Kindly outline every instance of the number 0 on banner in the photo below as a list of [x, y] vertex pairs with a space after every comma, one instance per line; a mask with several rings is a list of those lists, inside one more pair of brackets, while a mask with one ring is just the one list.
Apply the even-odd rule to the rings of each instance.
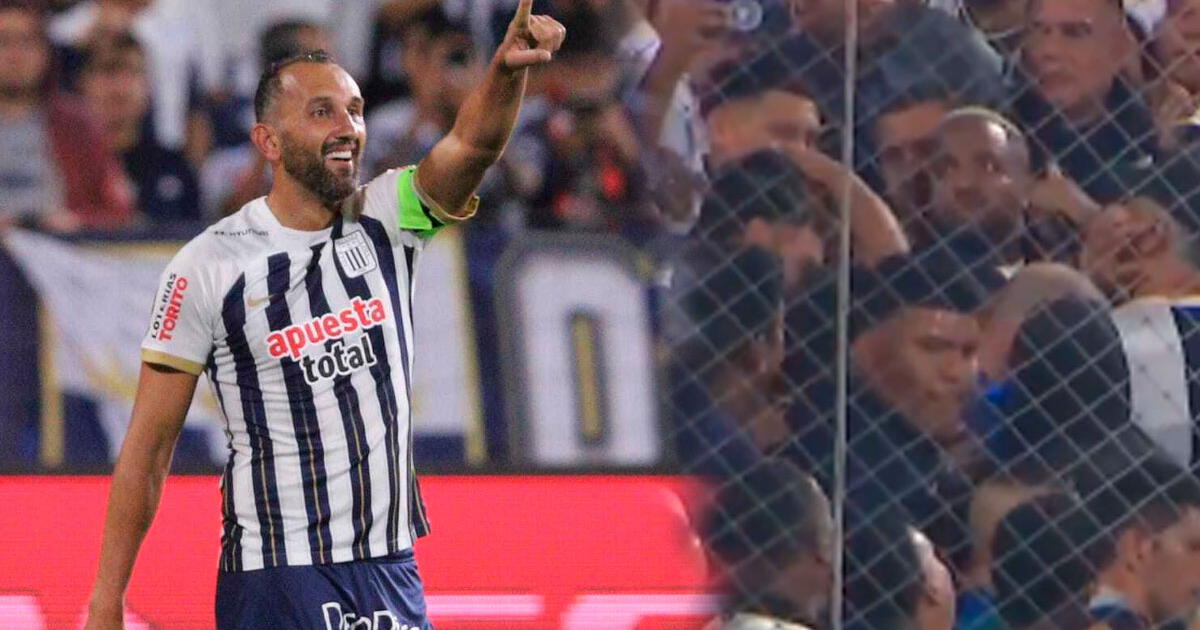
[[662, 451], [655, 382], [653, 339], [647, 284], [638, 271], [636, 256], [623, 241], [601, 237], [575, 238], [541, 235], [513, 248], [501, 267], [496, 290], [504, 355], [513, 464], [555, 468], [607, 466], [616, 467], [645, 467], [658, 465]]

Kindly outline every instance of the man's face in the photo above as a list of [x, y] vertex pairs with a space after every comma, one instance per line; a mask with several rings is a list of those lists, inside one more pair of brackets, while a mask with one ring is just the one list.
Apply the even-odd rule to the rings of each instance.
[[942, 120], [949, 111], [949, 105], [944, 101], [933, 100], [916, 103], [910, 107], [881, 116], [876, 126], [876, 137], [886, 195], [903, 225], [908, 226], [922, 218], [932, 201], [932, 181], [928, 169], [937, 149], [936, 132]]
[[814, 146], [820, 132], [821, 121], [816, 105], [810, 99], [794, 93], [780, 90], [772, 90], [757, 98], [744, 99], [720, 105], [709, 114], [708, 121], [712, 145], [710, 160], [714, 167], [734, 161], [762, 149], [788, 145]]
[[363, 100], [357, 84], [344, 70], [333, 64], [300, 62], [286, 68], [281, 75], [282, 90], [275, 108], [275, 126], [281, 138], [281, 160], [285, 171], [317, 196], [330, 209], [354, 192], [357, 186], [362, 152], [367, 137], [363, 113]]
[[37, 20], [33, 14], [22, 10], [10, 9], [0, 11], [0, 97], [9, 97], [26, 96], [37, 90], [45, 76], [49, 61], [49, 55], [47, 45], [38, 30]]
[[870, 332], [875, 348], [868, 366], [863, 366], [869, 379], [885, 401], [904, 414], [917, 430], [944, 444], [955, 443], [964, 433], [963, 412], [975, 381], [980, 330], [976, 319], [969, 315], [948, 310], [920, 307], [906, 307], [893, 316], [893, 320]]
[[1179, 618], [1192, 612], [1200, 603], [1200, 509], [1188, 507], [1179, 521], [1164, 530], [1152, 539], [1151, 548], [1146, 560], [1147, 589], [1149, 612], [1154, 622], [1159, 623]]
[[148, 109], [150, 102], [150, 90], [147, 78], [145, 58], [138, 50], [124, 50], [103, 54], [83, 76], [82, 83], [83, 92], [95, 112], [106, 125], [116, 125], [140, 121]]
[[1037, 0], [1034, 5], [1024, 46], [1026, 59], [1034, 82], [1047, 101], [1068, 114], [1102, 103], [1131, 51], [1131, 39], [1119, 10], [1106, 0]]
[[1180, 0], [1179, 5], [1170, 12], [1160, 28], [1159, 35], [1155, 41], [1156, 53], [1164, 66], [1170, 79], [1178, 83], [1194, 94], [1200, 91], [1200, 0]]
[[939, 217], [947, 221], [946, 227], [971, 227], [995, 246], [1004, 245], [1020, 234], [1023, 213], [1032, 180], [1027, 160], [1022, 150], [1000, 125], [978, 118], [966, 118], [949, 122], [939, 131], [939, 152], [934, 162], [935, 186], [935, 210]]

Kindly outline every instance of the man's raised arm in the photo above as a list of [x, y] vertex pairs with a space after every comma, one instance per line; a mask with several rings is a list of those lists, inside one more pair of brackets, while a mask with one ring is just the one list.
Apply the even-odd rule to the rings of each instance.
[[521, 0], [504, 40], [493, 57], [485, 79], [464, 102], [451, 132], [436, 145], [418, 167], [416, 177], [417, 187], [425, 197], [448, 215], [462, 214], [488, 168], [498, 160], [513, 131], [521, 105], [529, 68], [549, 63], [565, 38], [565, 28], [551, 17], [531, 14], [533, 0]]
[[176, 443], [192, 400], [198, 379], [196, 375], [143, 363], [131, 423], [114, 470], [98, 572], [90, 603], [87, 630], [121, 630], [125, 594], [138, 552], [157, 509]]

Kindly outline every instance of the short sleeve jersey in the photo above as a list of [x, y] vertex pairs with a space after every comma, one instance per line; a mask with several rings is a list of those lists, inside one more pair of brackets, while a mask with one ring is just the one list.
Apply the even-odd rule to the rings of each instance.
[[206, 376], [222, 409], [230, 455], [222, 476], [223, 512], [221, 570], [226, 571], [332, 563], [393, 555], [408, 548], [429, 529], [413, 467], [410, 410], [413, 357], [412, 302], [416, 269], [426, 242], [444, 225], [473, 215], [478, 199], [455, 217], [441, 210], [418, 190], [415, 166], [382, 173], [349, 198], [329, 228], [312, 233], [281, 226], [264, 198], [252, 201], [187, 244], [164, 271], [142, 348], [143, 361]]

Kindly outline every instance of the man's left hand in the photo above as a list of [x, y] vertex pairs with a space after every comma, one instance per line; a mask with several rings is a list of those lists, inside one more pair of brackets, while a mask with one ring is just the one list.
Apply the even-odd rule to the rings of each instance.
[[533, 0], [520, 0], [517, 11], [498, 53], [505, 67], [513, 72], [536, 66], [545, 65], [551, 61], [555, 52], [560, 48], [566, 36], [566, 28], [560, 23], [551, 17], [544, 15], [531, 15]]

